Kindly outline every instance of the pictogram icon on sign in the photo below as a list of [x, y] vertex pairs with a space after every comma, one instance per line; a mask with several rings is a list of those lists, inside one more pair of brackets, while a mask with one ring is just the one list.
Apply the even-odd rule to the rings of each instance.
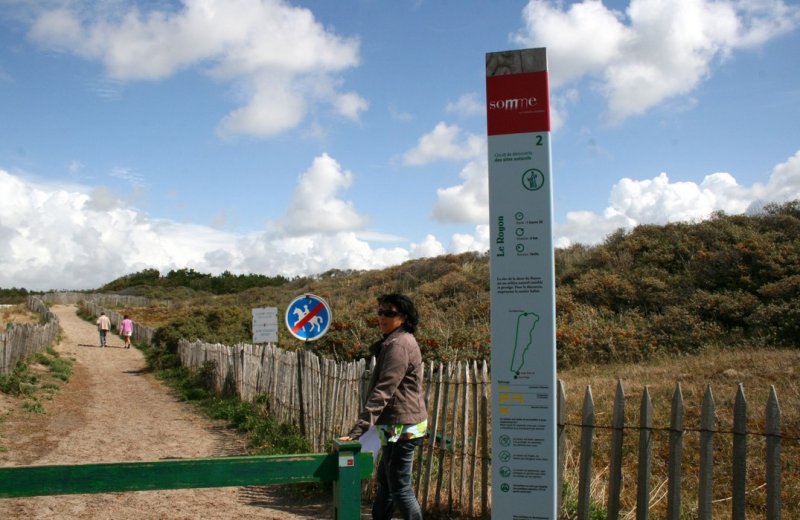
[[320, 297], [312, 294], [305, 294], [294, 299], [287, 308], [285, 316], [285, 322], [289, 331], [294, 337], [303, 341], [312, 341], [318, 339], [327, 332], [332, 320], [332, 313], [326, 301]]
[[543, 172], [537, 169], [528, 169], [523, 173], [522, 178], [522, 183], [525, 188], [530, 191], [535, 191], [540, 189], [544, 185], [545, 179]]

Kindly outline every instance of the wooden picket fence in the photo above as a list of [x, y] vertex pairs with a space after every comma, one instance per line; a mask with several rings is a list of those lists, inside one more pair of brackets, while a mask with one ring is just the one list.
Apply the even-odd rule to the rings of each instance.
[[[633, 518], [645, 520], [667, 494], [667, 518], [710, 519], [715, 504], [719, 510], [719, 483], [714, 482], [715, 464], [734, 464], [730, 493], [731, 518], [738, 520], [763, 509], [763, 519], [779, 520], [783, 509], [781, 483], [781, 418], [776, 391], [772, 387], [763, 432], [753, 433], [746, 428], [747, 406], [741, 385], [734, 412], [736, 421], [732, 432], [719, 431], [715, 422], [716, 413], [710, 387], [706, 393], [699, 428], [684, 427], [682, 392], [678, 384], [672, 404], [671, 424], [666, 428], [653, 427], [652, 403], [645, 387], [638, 425], [625, 424], [625, 396], [619, 381], [611, 425], [596, 425], [591, 386], [586, 388], [580, 424], [570, 424], [566, 417], [566, 399], [562, 382], [558, 383], [558, 481], [560, 498], [567, 472], [578, 473], [577, 502], [561, 504], [562, 518], [589, 519], [592, 509], [605, 508], [608, 518]], [[181, 340], [178, 351], [184, 366], [193, 369], [213, 369], [211, 375], [217, 392], [227, 392], [249, 402], [260, 400], [277, 419], [298, 424], [314, 450], [325, 450], [332, 439], [347, 432], [359, 412], [375, 360], [340, 363], [318, 357], [310, 351], [287, 352], [272, 345], [225, 345]], [[429, 413], [429, 439], [417, 453], [414, 480], [415, 491], [424, 510], [456, 513], [463, 517], [487, 518], [491, 510], [491, 475], [490, 380], [487, 363], [425, 363], [426, 402]], [[765, 442], [765, 481], [748, 487], [747, 441], [754, 438]], [[698, 455], [692, 457], [699, 469], [697, 489], [686, 489], [687, 474], [681, 470], [684, 459], [684, 440], [691, 437], [698, 442]], [[668, 457], [653, 457], [654, 435], [667, 431], [670, 440]], [[732, 444], [732, 461], [714, 460], [715, 445]], [[654, 464], [668, 467], [667, 479], [652, 487]], [[635, 489], [635, 507], [626, 506], [620, 499], [632, 485]], [[600, 459], [610, 461], [607, 473], [593, 475], [594, 463]], [[630, 462], [631, 435], [638, 437], [637, 460]], [[610, 442], [601, 445], [595, 441], [600, 430], [612, 432]], [[567, 454], [572, 445], [579, 446], [581, 460], [573, 462]], [[800, 455], [797, 439], [788, 438], [792, 458]], [[597, 488], [607, 489], [606, 497], [598, 496]], [[691, 497], [697, 502], [682, 501], [682, 497]], [[754, 496], [763, 491], [763, 500]]]
[[59, 331], [59, 322], [57, 317], [50, 311], [42, 300], [33, 296], [29, 296], [26, 301], [27, 308], [40, 316], [42, 324], [13, 324], [6, 332], [0, 332], [0, 374], [6, 374], [11, 372], [19, 361], [23, 361], [33, 355], [43, 351], [54, 343]]
[[99, 293], [89, 292], [66, 291], [44, 293], [41, 298], [45, 302], [52, 305], [60, 304], [64, 305], [77, 304], [88, 301], [93, 301], [96, 303], [108, 306], [145, 306], [152, 303], [152, 299], [140, 296]]
[[[787, 453], [794, 462], [787, 464], [787, 468], [797, 467], [800, 445], [797, 438], [784, 437], [781, 430], [781, 412], [775, 387], [771, 387], [765, 411], [762, 432], [748, 431], [748, 408], [743, 385], [739, 384], [732, 413], [734, 427], [729, 431], [720, 430], [712, 388], [707, 385], [702, 404], [698, 428], [685, 425], [685, 406], [681, 385], [677, 383], [672, 400], [668, 428], [654, 426], [653, 406], [648, 387], [644, 387], [638, 413], [639, 426], [625, 425], [625, 394], [621, 380], [617, 386], [610, 425], [597, 425], [591, 387], [586, 387], [580, 424], [570, 425], [565, 414], [566, 406], [563, 385], [559, 380], [558, 432], [559, 486], [563, 485], [564, 464], [567, 438], [565, 427], [574, 426], [580, 436], [578, 470], [577, 505], [574, 517], [581, 520], [591, 518], [591, 510], [604, 500], [607, 519], [632, 518], [644, 520], [660, 505], [658, 517], [673, 520], [688, 518], [708, 520], [726, 511], [733, 520], [758, 517], [770, 520], [780, 520], [783, 508], [782, 471], [782, 446], [784, 438], [789, 444]], [[636, 476], [629, 474], [628, 481], [635, 486], [635, 510], [622, 511], [620, 499], [625, 476], [624, 452], [632, 446], [624, 441], [627, 432], [636, 435]], [[763, 440], [763, 468], [756, 468], [748, 454], [749, 439]], [[690, 475], [684, 472], [682, 464], [686, 459], [684, 444], [690, 438], [698, 450], [690, 457], [696, 462], [697, 474]], [[667, 456], [663, 458], [654, 457], [656, 433], [667, 436]], [[604, 486], [597, 486], [592, 473], [595, 466], [593, 457], [604, 457], [600, 465], [604, 470]], [[611, 435], [605, 446], [609, 452], [599, 452], [594, 444], [597, 433], [602, 429]], [[798, 512], [798, 497], [794, 495], [788, 508], [795, 519]], [[658, 463], [661, 476], [658, 486], [652, 486], [653, 468]], [[606, 497], [593, 496], [593, 488], [606, 487]], [[724, 487], [715, 482], [715, 474], [722, 474]], [[758, 481], [754, 484], [748, 472], [759, 473]], [[730, 459], [720, 460], [717, 456], [723, 453], [729, 454]], [[688, 494], [697, 502], [691, 503], [683, 500]]]
[[[109, 303], [105, 300], [101, 298], [83, 301], [80, 303], [87, 308], [94, 316], [99, 316], [101, 312], [105, 312], [111, 322], [112, 332], [116, 331], [124, 316], [120, 313], [113, 309], [108, 308]], [[135, 321], [133, 322], [132, 339], [133, 343], [140, 343], [151, 344], [155, 329]]]
[[[184, 366], [196, 370], [214, 366], [212, 381], [216, 391], [238, 396], [243, 400], [252, 402], [260, 398], [271, 415], [282, 421], [298, 424], [314, 451], [325, 451], [333, 439], [347, 433], [360, 411], [375, 361], [338, 362], [322, 358], [308, 351], [285, 351], [273, 345], [256, 345], [244, 344], [233, 347], [196, 341], [180, 340], [178, 352]], [[429, 413], [429, 440], [417, 453], [414, 481], [422, 506], [427, 509], [462, 510], [471, 516], [489, 511], [489, 422], [489, 380], [487, 362], [475, 363], [426, 363], [423, 367], [426, 383], [426, 402]]]

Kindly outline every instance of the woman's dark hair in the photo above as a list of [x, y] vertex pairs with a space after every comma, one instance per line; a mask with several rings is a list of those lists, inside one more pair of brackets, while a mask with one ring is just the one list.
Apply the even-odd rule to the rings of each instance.
[[402, 326], [403, 329], [410, 333], [415, 333], [419, 322], [419, 317], [417, 309], [411, 299], [404, 295], [396, 293], [380, 295], [377, 299], [379, 305], [390, 306], [394, 306], [406, 318]]

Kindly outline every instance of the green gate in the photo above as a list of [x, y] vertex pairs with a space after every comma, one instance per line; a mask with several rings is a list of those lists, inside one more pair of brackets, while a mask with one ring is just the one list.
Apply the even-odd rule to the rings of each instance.
[[108, 463], [12, 467], [0, 468], [0, 498], [52, 495], [202, 488], [300, 483], [305, 482], [333, 482], [334, 520], [360, 519], [361, 481], [372, 477], [373, 458], [371, 453], [362, 453], [360, 443], [334, 440], [332, 454], [306, 454], [165, 460], [146, 462]]

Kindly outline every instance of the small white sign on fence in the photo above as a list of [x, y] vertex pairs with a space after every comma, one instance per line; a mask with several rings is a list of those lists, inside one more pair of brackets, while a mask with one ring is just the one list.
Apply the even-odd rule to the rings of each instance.
[[268, 307], [266, 308], [256, 308], [252, 309], [252, 320], [253, 344], [264, 343], [278, 343], [278, 330], [277, 307]]

